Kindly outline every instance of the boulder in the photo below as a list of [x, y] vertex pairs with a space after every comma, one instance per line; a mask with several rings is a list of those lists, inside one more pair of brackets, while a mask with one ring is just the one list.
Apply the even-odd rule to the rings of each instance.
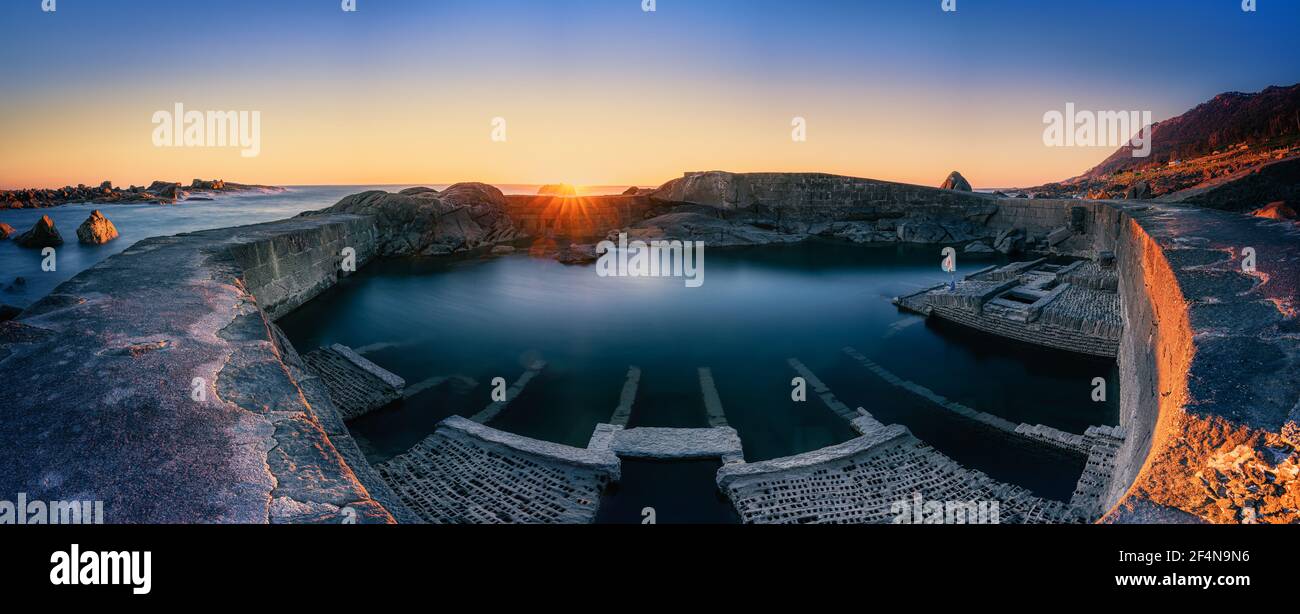
[[998, 252], [993, 247], [981, 241], [976, 241], [966, 245], [962, 252], [972, 254], [990, 254]]
[[[1278, 220], [1300, 220], [1295, 210], [1284, 201], [1276, 201], [1252, 212], [1251, 215], [1255, 217]], [[0, 228], [0, 235], [4, 231]]]
[[414, 196], [424, 194], [433, 195], [439, 194], [437, 190], [429, 187], [413, 187], [402, 190], [398, 193], [402, 195]]
[[114, 225], [98, 210], [94, 210], [88, 218], [77, 228], [76, 233], [79, 240], [82, 244], [97, 245], [103, 244], [119, 237], [118, 232]]
[[7, 239], [16, 232], [14, 228], [9, 225], [4, 223], [0, 223], [0, 240], [4, 240]]
[[593, 244], [573, 244], [563, 249], [557, 254], [556, 258], [561, 264], [572, 265], [593, 263], [597, 261], [596, 246]]
[[49, 216], [45, 214], [29, 231], [18, 236], [15, 240], [17, 244], [23, 247], [33, 248], [56, 247], [63, 244], [62, 238]]
[[375, 217], [378, 233], [378, 255], [386, 257], [417, 255], [440, 255], [467, 251], [514, 240], [523, 236], [506, 214], [507, 199], [498, 189], [482, 183], [464, 183], [451, 186], [439, 193], [426, 189], [407, 189], [405, 194], [372, 191], [346, 196], [329, 209], [303, 214], [344, 213]]
[[497, 245], [492, 248], [491, 253], [493, 255], [506, 255], [514, 253], [516, 250], [516, 248], [510, 245]]
[[1150, 185], [1144, 181], [1140, 181], [1130, 186], [1126, 191], [1124, 197], [1126, 199], [1139, 199], [1137, 200], [1147, 199], [1151, 197]]
[[949, 233], [942, 225], [932, 222], [909, 222], [898, 224], [896, 232], [899, 240], [906, 243], [939, 243], [949, 239]]
[[628, 196], [632, 196], [637, 195], [639, 191], [638, 187], [633, 186], [628, 188], [627, 190], [623, 192], [623, 195]]
[[954, 190], [970, 192], [973, 190], [969, 182], [957, 171], [953, 171], [940, 186], [941, 189]]
[[996, 238], [993, 245], [995, 250], [1006, 255], [1014, 255], [1023, 252], [1026, 241], [1026, 236], [1024, 230], [1017, 228], [1005, 230], [999, 233]]

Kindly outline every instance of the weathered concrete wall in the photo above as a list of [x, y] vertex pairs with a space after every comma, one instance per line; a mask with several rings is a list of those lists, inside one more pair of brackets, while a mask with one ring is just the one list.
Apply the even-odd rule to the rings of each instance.
[[[1024, 228], [1031, 234], [1070, 223], [1072, 208], [1085, 208], [1085, 232], [1057, 247], [1068, 254], [1091, 256], [1106, 250], [1116, 255], [1125, 328], [1119, 346], [1121, 424], [1129, 435], [1115, 456], [1115, 472], [1102, 497], [1108, 522], [1300, 522], [1300, 426], [1300, 352], [1297, 289], [1300, 284], [1300, 228], [1295, 225], [1190, 207], [1149, 202], [1005, 199], [988, 223], [997, 229]], [[1242, 271], [1243, 250], [1249, 246], [1256, 251], [1256, 272]]]
[[[1108, 522], [1300, 522], [1300, 426], [1300, 354], [1297, 289], [1300, 284], [1300, 232], [1294, 225], [1208, 210], [1166, 205], [1108, 203], [1097, 240], [1100, 248], [1114, 250], [1122, 272], [1120, 282], [1127, 327], [1121, 346], [1121, 423], [1130, 435], [1116, 457], [1116, 473], [1104, 501], [1111, 506]], [[1251, 273], [1242, 269], [1242, 253], [1247, 246], [1256, 251], [1256, 269]]]
[[341, 216], [336, 223], [279, 231], [268, 234], [251, 234], [231, 246], [231, 253], [241, 268], [246, 289], [257, 298], [260, 305], [274, 320], [291, 311], [335, 284], [342, 273], [343, 249], [350, 248], [355, 251], [357, 270], [376, 255], [378, 232], [373, 221], [365, 216]]

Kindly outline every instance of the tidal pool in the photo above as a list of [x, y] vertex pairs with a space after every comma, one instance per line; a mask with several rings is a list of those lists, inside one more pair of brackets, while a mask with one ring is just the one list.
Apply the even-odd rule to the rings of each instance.
[[[597, 423], [610, 421], [631, 365], [641, 368], [641, 378], [628, 426], [707, 427], [699, 369], [710, 369], [729, 424], [739, 432], [748, 462], [792, 455], [852, 439], [857, 433], [823, 404], [810, 387], [806, 402], [793, 402], [791, 357], [802, 361], [849, 407], [863, 407], [883, 422], [904, 424], [923, 440], [964, 465], [1054, 499], [1067, 501], [1084, 466], [1084, 457], [1006, 435], [949, 412], [906, 390], [890, 385], [845, 355], [841, 349], [850, 345], [895, 374], [957, 402], [1017, 422], [1040, 423], [1081, 434], [1088, 425], [1117, 424], [1116, 364], [1016, 343], [899, 312], [889, 298], [944, 281], [938, 247], [865, 246], [815, 241], [795, 245], [707, 250], [703, 287], [688, 289], [680, 278], [600, 278], [594, 266], [570, 266], [521, 254], [492, 259], [409, 259], [376, 261], [278, 322], [301, 353], [332, 343], [346, 344], [406, 379], [411, 396], [349, 424], [368, 458], [378, 462], [401, 453], [431, 433], [438, 421], [452, 414], [471, 416], [490, 403], [491, 381], [498, 376], [511, 383], [536, 359], [548, 365], [489, 425], [522, 435], [583, 448]], [[602, 515], [604, 520], [639, 521], [641, 492], [648, 504], [676, 476], [709, 476], [717, 464], [638, 463], [628, 471]], [[706, 501], [681, 517], [727, 521], [730, 516]], [[1112, 382], [1105, 402], [1092, 401], [1094, 377]], [[962, 261], [966, 273], [996, 261]]]

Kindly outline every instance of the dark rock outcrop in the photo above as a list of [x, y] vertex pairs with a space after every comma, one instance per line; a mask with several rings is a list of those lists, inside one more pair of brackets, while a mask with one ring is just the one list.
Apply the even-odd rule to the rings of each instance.
[[63, 239], [49, 216], [43, 216], [32, 228], [15, 239], [16, 243], [23, 247], [33, 248], [56, 247], [63, 244]]
[[637, 195], [639, 191], [638, 187], [632, 186], [634, 187], [630, 187], [625, 191], [622, 194], [626, 196], [632, 196]]
[[347, 196], [328, 209], [304, 214], [348, 213], [375, 217], [378, 232], [378, 254], [387, 257], [413, 255], [437, 255], [461, 252], [512, 241], [522, 237], [506, 213], [506, 198], [497, 188], [481, 183], [460, 183], [441, 191], [409, 189], [397, 194], [380, 191], [373, 191]]
[[971, 184], [957, 171], [952, 171], [941, 185], [939, 189], [964, 191], [969, 192], [973, 191]]
[[1026, 236], [1023, 230], [1016, 228], [1012, 228], [1000, 232], [994, 241], [993, 248], [999, 252], [1008, 255], [1015, 255], [1023, 252], [1026, 244]]
[[51, 189], [27, 189], [0, 191], [0, 209], [44, 208], [74, 203], [114, 204], [131, 203], [148, 203], [169, 204], [189, 198], [191, 192], [202, 193], [253, 191], [272, 192], [285, 191], [280, 187], [231, 183], [220, 180], [207, 181], [196, 179], [192, 183], [189, 191], [182, 190], [179, 183], [155, 181], [147, 188], [132, 186], [125, 190], [112, 186], [110, 181], [103, 181], [97, 188], [82, 185]]
[[[846, 239], [857, 242], [909, 242], [932, 243], [966, 241], [991, 235], [986, 223], [998, 209], [997, 196], [843, 176], [812, 173], [753, 173], [741, 174], [713, 171], [686, 174], [659, 187], [650, 197], [668, 203], [678, 203], [671, 214], [696, 213], [699, 217], [652, 218], [636, 226], [656, 226], [673, 238], [724, 241], [747, 244], [754, 242], [788, 242], [813, 235]], [[688, 237], [672, 234], [675, 230], [692, 231]]]
[[1150, 186], [1145, 182], [1137, 182], [1129, 187], [1124, 194], [1124, 198], [1132, 200], [1143, 200], [1151, 197]]
[[571, 244], [567, 248], [561, 249], [555, 258], [561, 263], [569, 265], [586, 264], [596, 262], [598, 258], [595, 244]]
[[1269, 204], [1251, 213], [1252, 216], [1268, 219], [1298, 221], [1300, 217], [1294, 208], [1290, 207], [1285, 201], [1278, 201]]
[[76, 233], [79, 240], [82, 244], [97, 245], [103, 244], [119, 237], [118, 232], [113, 223], [109, 220], [98, 210], [94, 210], [88, 218], [77, 228]]
[[7, 239], [16, 232], [14, 228], [9, 225], [4, 223], [0, 223], [0, 240], [4, 240]]
[[22, 309], [11, 305], [4, 304], [0, 304], [0, 322], [11, 320], [15, 318], [22, 313]]

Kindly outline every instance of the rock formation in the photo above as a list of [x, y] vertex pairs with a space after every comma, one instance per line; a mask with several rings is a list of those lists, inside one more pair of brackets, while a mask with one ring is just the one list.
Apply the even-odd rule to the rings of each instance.
[[16, 232], [14, 228], [9, 225], [4, 223], [0, 223], [0, 240], [4, 240], [7, 239]]
[[1131, 199], [1143, 200], [1151, 197], [1150, 186], [1145, 182], [1137, 182], [1128, 188], [1124, 195], [1124, 199]]
[[986, 223], [998, 208], [996, 196], [818, 173], [732, 173], [712, 171], [685, 174], [682, 178], [669, 181], [652, 193], [651, 198], [676, 205], [668, 216], [655, 217], [633, 225], [633, 230], [656, 228], [671, 238], [730, 244], [747, 244], [797, 241], [810, 236], [841, 238], [857, 242], [960, 242], [990, 236]]
[[629, 188], [621, 194], [628, 196], [637, 195], [639, 191], [638, 187], [633, 186]]
[[82, 244], [96, 245], [103, 244], [119, 237], [118, 232], [114, 225], [98, 210], [94, 210], [88, 218], [77, 228], [76, 233], [79, 240]]
[[11, 320], [21, 314], [22, 309], [11, 305], [4, 304], [0, 304], [0, 322]]
[[998, 234], [994, 241], [994, 249], [999, 252], [1008, 255], [1014, 255], [1023, 252], [1026, 244], [1026, 236], [1023, 230], [1015, 228], [1005, 230]]
[[32, 228], [15, 239], [16, 243], [23, 247], [33, 248], [56, 247], [63, 244], [62, 238], [49, 216], [43, 216]]
[[941, 185], [940, 189], [964, 191], [969, 192], [973, 191], [969, 182], [957, 171], [952, 171]]
[[386, 257], [412, 255], [439, 255], [465, 251], [512, 241], [522, 236], [506, 214], [506, 198], [497, 188], [479, 183], [461, 183], [449, 187], [440, 193], [430, 189], [412, 188], [397, 194], [380, 191], [371, 191], [345, 197], [329, 209], [305, 214], [346, 213], [375, 217], [378, 231], [378, 254]]
[[89, 187], [83, 184], [54, 189], [27, 189], [0, 191], [0, 209], [43, 208], [75, 203], [118, 204], [123, 203], [148, 203], [171, 204], [179, 200], [185, 200], [193, 193], [206, 193], [252, 191], [274, 192], [285, 191], [280, 187], [231, 183], [220, 180], [206, 181], [195, 178], [187, 191], [182, 190], [179, 183], [155, 181], [148, 187], [132, 186], [126, 189], [113, 187], [110, 181], [104, 181], [97, 187]]
[[1282, 220], [1290, 220], [1295, 221], [1300, 219], [1295, 210], [1283, 201], [1278, 201], [1269, 204], [1251, 213], [1251, 216], [1269, 219]]

